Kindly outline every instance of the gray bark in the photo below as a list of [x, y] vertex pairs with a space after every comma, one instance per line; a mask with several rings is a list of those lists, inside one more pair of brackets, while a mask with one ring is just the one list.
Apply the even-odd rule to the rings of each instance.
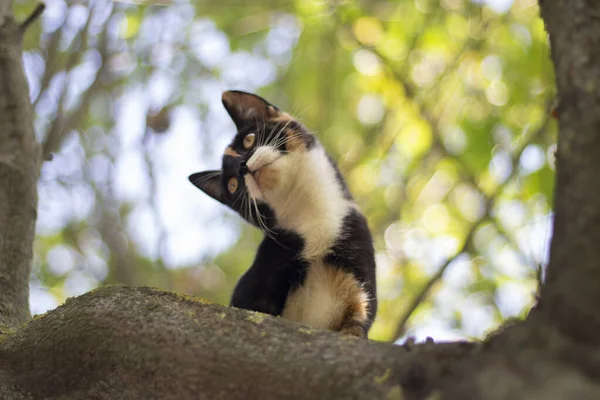
[[600, 344], [600, 291], [598, 287], [600, 280], [600, 190], [600, 73], [600, 2], [592, 0], [545, 0], [542, 4], [542, 15], [545, 20], [550, 39], [558, 92], [560, 130], [558, 142], [554, 235], [551, 246], [551, 256], [546, 283], [542, 288], [540, 305], [545, 315], [554, 321], [561, 330], [574, 339], [593, 346]]
[[74, 299], [43, 317], [34, 320], [0, 343], [0, 376], [16, 398], [16, 393], [28, 393], [32, 398], [61, 399], [266, 399], [397, 398], [403, 392], [414, 396], [427, 392], [430, 384], [449, 374], [458, 365], [456, 361], [474, 349], [471, 344], [425, 344], [411, 349], [344, 336], [332, 332], [314, 329], [257, 313], [205, 303], [186, 297], [153, 289], [117, 286], [103, 288]]
[[4, 16], [6, 1], [0, 3], [0, 179], [0, 399], [259, 399], [333, 398], [400, 399], [440, 398], [459, 399], [600, 399], [600, 354], [597, 334], [600, 323], [600, 265], [600, 156], [600, 91], [600, 3], [594, 0], [544, 0], [542, 11], [550, 35], [560, 101], [555, 230], [551, 248], [551, 259], [539, 302], [525, 321], [505, 326], [482, 343], [429, 343], [408, 347], [365, 341], [305, 327], [277, 318], [216, 305], [149, 288], [111, 287], [92, 291], [16, 329], [27, 317], [27, 288], [35, 214], [35, 182], [39, 169], [39, 148], [31, 129], [32, 119], [20, 58], [18, 27]]
[[10, 16], [10, 2], [0, 0], [0, 237], [0, 334], [20, 326], [30, 318], [28, 299], [29, 295], [29, 277], [32, 259], [32, 247], [37, 209], [37, 191], [36, 186], [40, 165], [40, 147], [35, 139], [33, 128], [33, 115], [29, 97], [28, 85], [22, 68], [21, 29]]

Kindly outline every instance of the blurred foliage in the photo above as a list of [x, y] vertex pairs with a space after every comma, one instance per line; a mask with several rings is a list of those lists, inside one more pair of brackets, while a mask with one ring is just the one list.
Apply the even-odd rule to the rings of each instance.
[[[31, 296], [33, 312], [42, 312], [101, 284], [150, 285], [203, 297], [226, 304], [239, 275], [250, 265], [261, 234], [195, 189], [187, 180], [188, 173], [219, 166], [219, 155], [235, 131], [220, 103], [220, 93], [228, 88], [255, 91], [296, 116], [315, 132], [339, 164], [369, 222], [376, 240], [380, 309], [370, 337], [389, 341], [407, 335], [445, 339], [480, 337], [507, 318], [523, 316], [531, 306], [546, 259], [551, 221], [556, 125], [551, 117], [554, 89], [547, 39], [535, 0], [426, 0], [316, 1], [312, 0], [239, 2], [174, 0], [151, 6], [101, 0], [64, 2], [55, 0], [26, 36], [24, 60], [36, 113], [35, 128], [50, 160], [43, 165]], [[28, 15], [35, 3], [28, 1], [14, 4], [17, 17]]]

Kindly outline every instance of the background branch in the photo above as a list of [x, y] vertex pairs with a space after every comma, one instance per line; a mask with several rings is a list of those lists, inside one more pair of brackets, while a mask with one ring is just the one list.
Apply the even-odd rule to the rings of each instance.
[[[426, 299], [429, 292], [436, 282], [440, 280], [448, 266], [461, 254], [468, 249], [475, 233], [482, 224], [491, 219], [491, 212], [497, 199], [502, 193], [506, 186], [516, 178], [518, 173], [518, 163], [527, 144], [544, 134], [551, 120], [547, 117], [542, 126], [531, 134], [526, 140], [522, 140], [521, 144], [516, 150], [512, 157], [512, 169], [510, 175], [501, 183], [497, 186], [491, 194], [484, 199], [485, 206], [483, 215], [476, 221], [472, 225], [465, 237], [462, 247], [438, 269], [436, 273], [432, 275], [422, 288], [409, 304], [399, 320], [395, 335], [392, 340], [394, 341], [403, 336], [408, 322], [410, 318], [419, 305]], [[550, 108], [545, 115], [549, 114]], [[439, 146], [444, 146], [440, 142]]]
[[[67, 113], [64, 109], [64, 103], [71, 84], [70, 75], [72, 70], [79, 62], [87, 49], [88, 33], [95, 11], [91, 9], [85, 24], [79, 32], [77, 37], [73, 39], [69, 52], [69, 56], [65, 65], [64, 69], [66, 76], [61, 94], [58, 101], [56, 115], [49, 129], [43, 142], [43, 156], [44, 160], [49, 159], [51, 154], [59, 149], [60, 145], [68, 133], [77, 128], [81, 123], [88, 111], [92, 96], [98, 87], [100, 82], [100, 78], [104, 72], [106, 63], [105, 59], [107, 54], [106, 43], [106, 27], [104, 28], [99, 46], [99, 51], [101, 55], [101, 63], [91, 84], [82, 95], [78, 105]], [[49, 80], [45, 74], [41, 81]], [[50, 66], [46, 70], [51, 71]]]
[[[408, 321], [421, 303], [426, 300], [431, 289], [442, 277], [445, 271], [455, 258], [470, 248], [473, 235], [483, 223], [490, 222], [496, 227], [498, 233], [516, 252], [523, 261], [530, 262], [512, 237], [501, 226], [499, 221], [492, 216], [492, 211], [497, 198], [502, 195], [503, 190], [518, 177], [520, 158], [527, 145], [537, 140], [546, 133], [550, 120], [550, 105], [545, 107], [545, 117], [540, 128], [528, 134], [523, 133], [513, 151], [511, 163], [511, 174], [488, 195], [460, 157], [452, 155], [445, 146], [439, 126], [439, 120], [429, 109], [427, 105], [421, 100], [415, 87], [411, 85], [391, 60], [375, 47], [364, 46], [355, 37], [355, 43], [376, 55], [393, 76], [395, 81], [403, 88], [406, 98], [415, 105], [420, 118], [427, 122], [431, 129], [433, 142], [429, 155], [434, 150], [439, 151], [443, 156], [453, 159], [458, 168], [461, 180], [470, 184], [483, 196], [485, 205], [483, 215], [473, 223], [465, 236], [462, 247], [439, 268], [437, 272], [430, 277], [407, 305], [399, 320], [395, 333], [390, 340], [395, 341], [404, 335]], [[459, 66], [462, 55], [473, 47], [481, 45], [479, 40], [468, 39], [463, 44], [454, 59], [440, 76], [436, 78], [435, 83], [431, 86], [437, 91], [442, 80]], [[395, 141], [389, 139], [384, 154]], [[481, 30], [485, 31], [489, 23], [482, 23]], [[416, 163], [417, 168], [425, 163]]]

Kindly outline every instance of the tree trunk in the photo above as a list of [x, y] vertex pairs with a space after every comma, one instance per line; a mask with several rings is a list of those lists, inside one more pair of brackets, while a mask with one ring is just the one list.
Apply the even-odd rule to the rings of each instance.
[[31, 108], [20, 61], [20, 30], [10, 18], [5, 18], [7, 1], [0, 0], [0, 227], [0, 399], [288, 399], [364, 398], [369, 399], [600, 399], [600, 356], [597, 333], [600, 327], [600, 265], [600, 114], [600, 2], [589, 0], [544, 0], [541, 6], [550, 36], [560, 102], [555, 225], [546, 283], [542, 287], [540, 300], [525, 321], [506, 325], [482, 343], [428, 343], [403, 347], [351, 338], [256, 313], [211, 304], [149, 288], [112, 287], [94, 290], [14, 330], [27, 319], [27, 279], [30, 267], [36, 199], [35, 182], [39, 169], [39, 147], [33, 136]]
[[543, 313], [555, 322], [559, 328], [574, 339], [590, 345], [600, 345], [600, 291], [598, 287], [600, 278], [600, 157], [600, 2], [592, 0], [545, 0], [542, 6], [542, 13], [549, 33], [558, 91], [560, 131], [558, 142], [554, 236], [551, 245], [551, 256], [546, 282], [541, 291]]
[[29, 98], [29, 88], [23, 71], [21, 43], [22, 29], [10, 16], [10, 1], [0, 0], [0, 334], [12, 330], [30, 319], [29, 304], [29, 278], [32, 260], [32, 247], [35, 231], [35, 222], [37, 214], [37, 190], [36, 185], [40, 167], [40, 147], [34, 136], [32, 107]]

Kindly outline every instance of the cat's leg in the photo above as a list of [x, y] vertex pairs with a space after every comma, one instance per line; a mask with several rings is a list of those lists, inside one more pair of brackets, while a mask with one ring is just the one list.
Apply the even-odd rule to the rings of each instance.
[[280, 315], [282, 311], [289, 286], [285, 280], [279, 279], [277, 275], [273, 274], [269, 274], [257, 268], [250, 268], [239, 280], [234, 290], [230, 304], [233, 307], [256, 311], [276, 316]]

